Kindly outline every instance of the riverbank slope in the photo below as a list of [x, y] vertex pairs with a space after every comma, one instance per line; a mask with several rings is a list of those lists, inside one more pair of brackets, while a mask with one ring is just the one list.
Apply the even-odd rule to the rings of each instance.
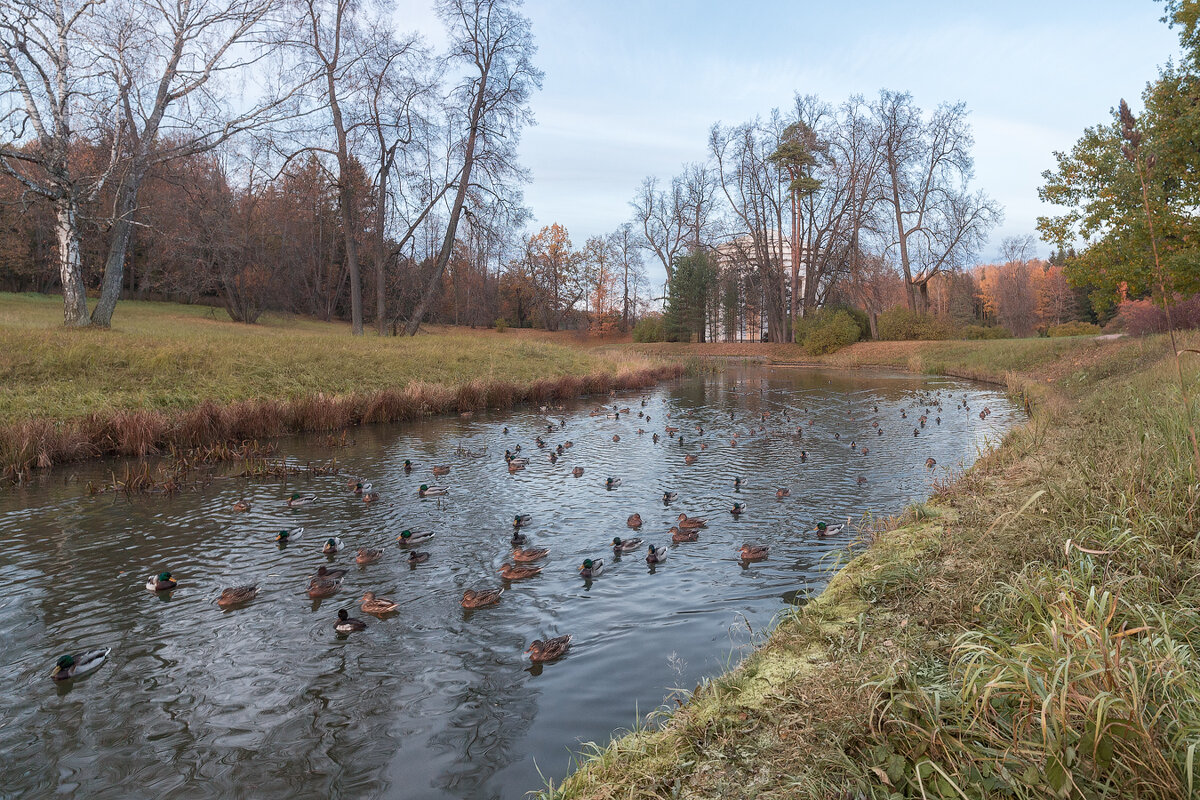
[[111, 330], [67, 330], [61, 326], [61, 300], [47, 296], [0, 294], [0, 423], [0, 471], [14, 479], [59, 462], [104, 455], [141, 455], [158, 450], [267, 438], [302, 431], [336, 431], [357, 423], [406, 420], [425, 414], [509, 406], [526, 401], [539, 402], [620, 388], [639, 388], [680, 373], [677, 362], [626, 352], [600, 353], [571, 339], [523, 332], [432, 328], [417, 337], [350, 337], [348, 325], [268, 315], [255, 326], [233, 323], [220, 308], [150, 302], [123, 301]]
[[[867, 533], [870, 545], [837, 574], [818, 598], [783, 619], [764, 645], [733, 670], [698, 688], [685, 706], [662, 719], [661, 729], [638, 731], [595, 750], [581, 769], [545, 794], [558, 798], [794, 797], [1194, 797], [1199, 788], [1194, 754], [1200, 741], [1200, 613], [1200, 551], [1196, 513], [1200, 494], [1175, 367], [1162, 338], [1109, 341], [1082, 340], [861, 345], [816, 361], [828, 365], [879, 364], [1001, 381], [1031, 402], [1032, 418], [966, 474], [941, 486], [934, 499]], [[673, 347], [654, 346], [637, 351], [668, 356]], [[1194, 364], [1184, 371], [1190, 386], [1198, 378]]]

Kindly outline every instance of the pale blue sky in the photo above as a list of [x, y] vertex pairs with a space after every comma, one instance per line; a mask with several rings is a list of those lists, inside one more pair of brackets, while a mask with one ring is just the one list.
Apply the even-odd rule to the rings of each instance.
[[[852, 94], [875, 95], [880, 88], [910, 91], [924, 109], [945, 101], [966, 101], [976, 137], [976, 185], [1003, 203], [1007, 218], [983, 257], [992, 257], [1004, 235], [1035, 233], [1035, 218], [1046, 211], [1036, 198], [1041, 172], [1053, 165], [1052, 150], [1069, 148], [1087, 126], [1101, 121], [1122, 96], [1139, 109], [1138, 96], [1161, 64], [1178, 51], [1175, 33], [1159, 22], [1163, 5], [1152, 0], [1019, 0], [1008, 2], [759, 2], [737, 10], [732, 3], [613, 0], [526, 0], [539, 51], [535, 62], [545, 71], [544, 89], [531, 102], [539, 124], [523, 134], [522, 161], [534, 174], [525, 194], [539, 225], [564, 223], [578, 247], [590, 235], [610, 231], [630, 217], [629, 201], [642, 178], [653, 173], [667, 180], [686, 161], [704, 159], [708, 128], [715, 122], [738, 123], [789, 105], [796, 91], [838, 102]], [[434, 19], [414, 1], [408, 26], [431, 31]]]

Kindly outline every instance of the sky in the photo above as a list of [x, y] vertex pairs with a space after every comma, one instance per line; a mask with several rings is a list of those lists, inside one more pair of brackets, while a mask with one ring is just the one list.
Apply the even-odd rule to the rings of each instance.
[[[566, 226], [577, 248], [591, 235], [607, 233], [631, 218], [630, 199], [648, 174], [668, 180], [687, 162], [705, 159], [708, 129], [715, 123], [736, 124], [789, 107], [795, 94], [815, 94], [833, 104], [859, 93], [870, 99], [883, 88], [910, 92], [919, 106], [928, 110], [943, 102], [966, 102], [976, 141], [974, 186], [1002, 203], [1006, 218], [979, 256], [984, 263], [996, 257], [1003, 237], [1036, 233], [1036, 216], [1054, 212], [1036, 198], [1042, 171], [1054, 167], [1053, 150], [1068, 150], [1088, 126], [1103, 122], [1122, 96], [1138, 111], [1143, 87], [1178, 50], [1177, 35], [1161, 22], [1162, 4], [1153, 0], [1007, 0], [1003, 2], [830, 2], [760, 0], [740, 8], [729, 2], [665, 2], [653, 0], [525, 0], [538, 49], [535, 63], [545, 74], [543, 88], [530, 102], [538, 123], [523, 133], [520, 157], [534, 179], [524, 192], [538, 228], [556, 221]], [[406, 0], [400, 9], [401, 27], [421, 29], [437, 40], [437, 23], [425, 3]]]

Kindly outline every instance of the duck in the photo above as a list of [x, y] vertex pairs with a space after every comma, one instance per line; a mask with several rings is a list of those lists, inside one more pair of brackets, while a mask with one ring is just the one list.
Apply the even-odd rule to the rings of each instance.
[[669, 426], [665, 426], [664, 431], [669, 434], [673, 434], [679, 431], [678, 427]]
[[235, 512], [247, 512], [251, 510], [251, 506], [249, 502], [244, 499], [240, 499], [233, 504], [232, 509]]
[[679, 496], [677, 491], [664, 491], [662, 498], [663, 504], [668, 504], [672, 502], [677, 500]]
[[758, 545], [744, 544], [739, 552], [742, 560], [747, 561], [752, 561], [761, 560], [767, 558], [769, 554], [769, 546], [765, 545]]
[[347, 633], [365, 630], [367, 626], [363, 621], [350, 617], [348, 613], [345, 609], [340, 609], [337, 614], [338, 621], [334, 625], [335, 631], [342, 633]]
[[861, 486], [867, 484], [868, 480], [865, 476], [860, 475], [857, 479], [856, 483]]
[[614, 478], [610, 477], [606, 479], [605, 486], [606, 490], [611, 490], [619, 487], [622, 482], [620, 478]]
[[695, 517], [689, 517], [684, 513], [680, 513], [677, 518], [677, 526], [684, 530], [695, 529], [706, 527], [707, 523], [706, 519]]
[[360, 548], [357, 552], [355, 560], [356, 564], [363, 565], [373, 563], [380, 560], [384, 554], [383, 549], [369, 548]]
[[363, 612], [375, 615], [383, 615], [395, 612], [399, 609], [399, 605], [389, 599], [377, 597], [375, 593], [369, 591], [364, 593], [362, 598], [360, 607]]
[[314, 494], [302, 495], [294, 492], [286, 502], [287, 507], [296, 507], [308, 505], [316, 501], [316, 497]]
[[515, 562], [532, 562], [543, 558], [547, 556], [549, 552], [549, 548], [530, 548], [526, 549], [514, 548], [511, 555]]
[[403, 468], [406, 473], [410, 473], [413, 469], [413, 465], [411, 459], [406, 459], [403, 463]]
[[739, 477], [735, 477], [733, 484], [733, 488], [738, 491], [743, 485], [743, 480]]
[[584, 475], [584, 468], [576, 466], [578, 467], [573, 468], [572, 473], [573, 476], [578, 478]]
[[786, 487], [781, 487], [776, 490], [776, 497], [780, 499], [790, 496], [790, 489]]
[[380, 500], [380, 494], [381, 493], [369, 490], [370, 484], [366, 484], [365, 489], [362, 494], [362, 500], [367, 503], [376, 502]]
[[542, 571], [543, 567], [523, 566], [514, 566], [506, 561], [498, 571], [505, 580], [519, 580], [529, 578], [537, 575]]
[[397, 538], [398, 542], [404, 545], [410, 545], [429, 541], [435, 536], [434, 532], [430, 531], [422, 531], [404, 530]]
[[352, 482], [347, 485], [352, 491], [356, 495], [362, 495], [364, 488], [364, 484], [361, 482]]
[[637, 529], [641, 527], [643, 523], [640, 513], [634, 513], [627, 518], [626, 526], [632, 529]]
[[423, 484], [419, 487], [418, 494], [421, 497], [443, 496], [448, 494], [448, 488], [443, 486], [431, 486]]
[[698, 541], [699, 535], [697, 530], [690, 530], [684, 531], [674, 525], [670, 530], [672, 537], [672, 543], [694, 542]]
[[747, 505], [745, 502], [734, 502], [731, 509], [730, 508], [730, 513], [737, 516], [746, 511]]
[[616, 434], [614, 434], [611, 440], [615, 443], [619, 443], [620, 441], [620, 436]]
[[330, 569], [322, 564], [318, 569], [314, 576], [311, 577], [311, 580], [340, 580], [347, 574], [347, 569]]
[[650, 544], [648, 547], [646, 558], [647, 563], [654, 564], [664, 562], [667, 558], [667, 551], [665, 547], [660, 547]]
[[322, 552], [326, 554], [334, 554], [344, 549], [344, 544], [340, 537], [329, 537], [322, 547]]
[[430, 553], [423, 551], [410, 551], [407, 561], [410, 565], [414, 565], [427, 562], [430, 557]]
[[504, 589], [498, 589], [475, 590], [469, 589], [465, 590], [461, 603], [464, 608], [473, 609], [494, 605], [499, 602], [503, 593]]
[[686, 465], [691, 465], [697, 460], [697, 456], [693, 454], [686, 455], [684, 460]]
[[602, 559], [589, 559], [584, 560], [579, 570], [579, 575], [586, 580], [589, 580], [600, 575], [602, 571], [604, 563]]
[[304, 527], [296, 527], [298, 528], [280, 530], [276, 535], [275, 540], [280, 546], [284, 546], [290, 542], [298, 540], [304, 532]]
[[537, 663], [553, 661], [565, 655], [569, 649], [572, 637], [568, 634], [547, 640], [534, 640], [525, 652], [529, 654], [531, 661]]
[[529, 525], [531, 523], [532, 519], [531, 515], [527, 514], [515, 514], [513, 520], [513, 527], [518, 528]]
[[51, 673], [52, 680], [61, 681], [83, 676], [98, 669], [105, 661], [112, 649], [106, 647], [86, 651], [79, 653], [59, 656]]
[[528, 537], [515, 528], [510, 541], [510, 543], [514, 549], [523, 545], [528, 541]]
[[145, 585], [147, 590], [154, 592], [170, 591], [175, 589], [177, 585], [177, 581], [172, 578], [172, 573], [168, 571], [164, 571], [155, 576], [150, 577]]
[[926, 458], [925, 466], [930, 469], [935, 468], [937, 461], [932, 457]]
[[640, 548], [643, 541], [641, 538], [635, 538], [624, 540], [619, 537], [614, 537], [612, 541], [612, 546], [615, 552], [629, 552]]
[[509, 462], [507, 468], [510, 473], [514, 473], [518, 471], [524, 470], [527, 462], [528, 461], [523, 459], [519, 461], [514, 460]]
[[807, 460], [807, 455], [806, 451], [802, 450], [800, 456], [800, 461], [804, 464]]
[[247, 602], [255, 597], [258, 592], [258, 585], [244, 585], [244, 586], [225, 588], [222, 592], [217, 601], [217, 605], [221, 607], [228, 607]]
[[339, 591], [341, 587], [342, 581], [341, 577], [311, 577], [307, 590], [308, 597], [315, 599], [330, 597]]
[[432, 474], [436, 476], [443, 476], [449, 474], [450, 470], [451, 469], [449, 465], [435, 465], [431, 469]]
[[818, 522], [814, 533], [820, 538], [826, 538], [837, 535], [845, 528], [845, 524], [841, 523], [830, 526], [823, 522]]

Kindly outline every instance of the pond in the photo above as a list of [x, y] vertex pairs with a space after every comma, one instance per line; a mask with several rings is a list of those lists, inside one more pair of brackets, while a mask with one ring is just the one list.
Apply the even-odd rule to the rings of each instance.
[[[951, 379], [884, 373], [731, 366], [721, 373], [665, 383], [650, 391], [586, 398], [563, 405], [354, 429], [350, 446], [334, 447], [320, 435], [283, 440], [279, 453], [299, 463], [339, 459], [342, 474], [257, 480], [219, 476], [205, 487], [168, 496], [89, 495], [83, 487], [125, 467], [101, 462], [64, 466], [27, 486], [0, 490], [0, 569], [7, 580], [0, 602], [0, 637], [6, 679], [0, 683], [0, 794], [4, 796], [122, 798], [256, 797], [513, 798], [567, 774], [582, 742], [604, 742], [667, 699], [736, 663], [795, 598], [818, 592], [854, 537], [850, 528], [826, 539], [812, 534], [813, 524], [892, 514], [930, 495], [933, 482], [968, 466], [1024, 416], [997, 388]], [[529, 514], [528, 547], [549, 547], [540, 575], [510, 583], [496, 606], [468, 611], [459, 604], [465, 588], [500, 588], [516, 514]], [[111, 646], [108, 661], [87, 677], [56, 683], [49, 674], [59, 654]], [[524, 652], [534, 639], [572, 634], [571, 650], [559, 661], [533, 666]], [[320, 565], [348, 570], [339, 593], [323, 601], [308, 598], [308, 579]], [[650, 569], [642, 547], [614, 561], [614, 535], [669, 546], [667, 561]], [[697, 541], [671, 545], [669, 529], [680, 512], [709, 519]], [[261, 590], [251, 602], [228, 610], [215, 605], [222, 588], [253, 583]], [[400, 603], [400, 613], [379, 619], [358, 609], [366, 590]], [[369, 626], [345, 637], [334, 632], [336, 613], [344, 608]], [[402, 529], [432, 530], [435, 538], [412, 549], [396, 543]], [[179, 582], [173, 592], [152, 593], [146, 578], [165, 569]], [[371, 482], [381, 499], [366, 504], [346, 486], [353, 477]], [[737, 551], [745, 542], [770, 546], [767, 560], [745, 563]], [[604, 559], [603, 573], [587, 583], [577, 573], [583, 558]], [[382, 560], [358, 567], [354, 552], [361, 547], [383, 548]], [[511, 473], [502, 456], [519, 445], [529, 466]], [[292, 492], [316, 494], [315, 503], [290, 509], [284, 502]], [[280, 548], [275, 532], [303, 526], [303, 537]], [[417, 497], [421, 483], [448, 486], [445, 497]], [[333, 535], [345, 540], [342, 553], [322, 555], [322, 543]], [[614, 418], [589, 411], [614, 406], [631, 410]], [[408, 564], [411, 549], [429, 552], [428, 562]], [[625, 523], [637, 511], [644, 521], [638, 532]], [[252, 506], [242, 514], [231, 509], [242, 497]], [[548, 453], [571, 440], [555, 464]]]

